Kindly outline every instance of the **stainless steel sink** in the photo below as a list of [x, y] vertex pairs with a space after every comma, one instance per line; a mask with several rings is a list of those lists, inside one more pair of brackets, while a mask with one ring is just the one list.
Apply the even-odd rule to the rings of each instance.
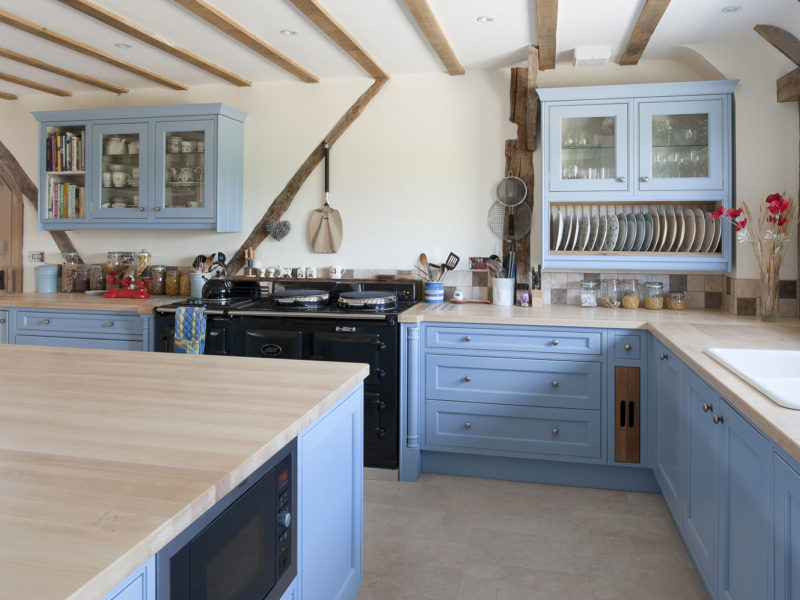
[[707, 348], [706, 353], [761, 392], [777, 404], [791, 409], [800, 410], [800, 350], [782, 350], [723, 348]]

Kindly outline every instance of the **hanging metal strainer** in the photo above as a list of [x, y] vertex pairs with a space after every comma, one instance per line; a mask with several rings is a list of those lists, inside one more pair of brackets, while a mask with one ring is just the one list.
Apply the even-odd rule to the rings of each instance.
[[512, 207], [507, 207], [499, 202], [495, 202], [490, 208], [488, 215], [488, 224], [493, 233], [505, 241], [519, 240], [530, 232], [531, 225], [531, 208], [525, 203]]
[[525, 183], [521, 178], [514, 176], [510, 171], [507, 176], [497, 185], [497, 193], [498, 201], [503, 205], [507, 207], [513, 207], [522, 203], [527, 195], [527, 187]]

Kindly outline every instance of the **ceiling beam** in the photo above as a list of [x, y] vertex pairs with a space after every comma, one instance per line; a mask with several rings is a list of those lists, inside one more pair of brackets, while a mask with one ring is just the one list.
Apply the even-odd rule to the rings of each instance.
[[796, 65], [800, 66], [800, 40], [793, 34], [781, 28], [775, 26], [758, 24], [753, 28], [757, 33]]
[[385, 79], [389, 76], [375, 61], [368, 53], [350, 34], [344, 27], [340, 24], [321, 6], [317, 0], [288, 0], [317, 26], [375, 79]]
[[0, 92], [0, 99], [13, 100], [15, 100], [19, 98], [15, 95], [3, 92]]
[[670, 0], [646, 0], [645, 4], [630, 37], [626, 48], [620, 61], [620, 65], [625, 66], [637, 65], [648, 43], [670, 2]]
[[0, 80], [4, 80], [15, 84], [63, 97], [71, 96], [71, 92], [49, 86], [30, 80], [4, 73], [0, 73]]
[[797, 68], [781, 77], [777, 81], [777, 98], [778, 102], [789, 102], [800, 101], [800, 68]]
[[129, 72], [170, 88], [177, 90], [184, 90], [188, 89], [186, 85], [169, 79], [147, 69], [117, 58], [98, 49], [45, 28], [16, 16], [4, 10], [0, 10], [0, 22], [45, 40], [85, 55], [105, 63]]
[[0, 48], [0, 57], [6, 58], [18, 62], [68, 78], [82, 82], [118, 94], [127, 93], [128, 89], [123, 87], [58, 67], [31, 57], [25, 56], [4, 48]]
[[555, 69], [556, 51], [556, 39], [558, 4], [558, 0], [536, 0], [537, 24], [537, 33], [539, 52], [539, 66], [540, 70]]
[[237, 86], [244, 87], [251, 86], [252, 82], [213, 63], [136, 24], [129, 20], [87, 0], [57, 0], [63, 4], [99, 21], [129, 36], [141, 41], [230, 83]]
[[203, 0], [173, 0], [178, 4], [243, 45], [304, 82], [309, 83], [318, 83], [319, 78], [270, 46], [214, 7]]
[[430, 5], [428, 0], [404, 0], [406, 5], [425, 36], [449, 74], [454, 75], [463, 75], [465, 70], [456, 55]]

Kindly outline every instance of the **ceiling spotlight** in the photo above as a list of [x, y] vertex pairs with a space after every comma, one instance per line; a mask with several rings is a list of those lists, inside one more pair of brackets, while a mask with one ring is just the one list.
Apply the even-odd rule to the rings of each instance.
[[480, 23], [488, 23], [492, 22], [496, 19], [495, 18], [490, 16], [480, 16], [475, 20]]
[[722, 8], [722, 12], [729, 13], [737, 12], [741, 11], [743, 7], [740, 5], [729, 5], [731, 6], [726, 6]]
[[298, 32], [294, 30], [288, 29], [283, 29], [279, 32], [283, 35], [289, 37], [298, 35]]
[[128, 49], [132, 48], [132, 45], [126, 43], [120, 42], [114, 44], [115, 47], [122, 49]]

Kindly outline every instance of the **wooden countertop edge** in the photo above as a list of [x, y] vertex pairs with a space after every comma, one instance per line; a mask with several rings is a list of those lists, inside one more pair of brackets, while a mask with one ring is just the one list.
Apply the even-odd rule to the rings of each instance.
[[75, 310], [132, 313], [142, 315], [153, 314], [155, 307], [177, 301], [182, 297], [155, 296], [148, 299], [142, 299], [106, 298], [102, 296], [93, 296], [77, 293], [66, 293], [59, 292], [45, 294], [39, 293], [0, 294], [0, 308], [8, 308], [64, 310]]
[[87, 598], [102, 598], [123, 581], [174, 538], [175, 530], [182, 531], [273, 456], [277, 452], [319, 418], [369, 375], [369, 368], [362, 364], [357, 373], [352, 376], [335, 390], [328, 394], [310, 410], [270, 440], [257, 451], [247, 458], [235, 469], [158, 527], [66, 598], [66, 600], [81, 600]]

